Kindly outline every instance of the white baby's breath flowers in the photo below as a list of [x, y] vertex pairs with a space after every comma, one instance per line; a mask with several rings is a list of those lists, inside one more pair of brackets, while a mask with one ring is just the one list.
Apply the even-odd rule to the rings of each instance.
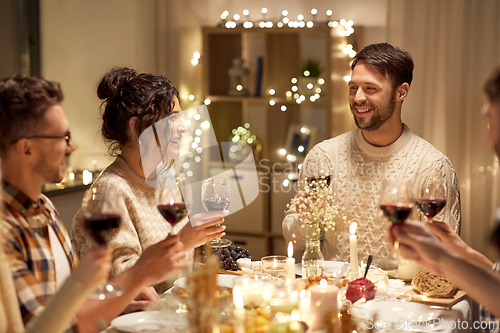
[[335, 231], [336, 222], [340, 219], [346, 220], [341, 211], [334, 203], [334, 196], [329, 187], [330, 180], [326, 178], [321, 178], [312, 180], [306, 181], [306, 185], [302, 191], [295, 197], [287, 207], [288, 208], [296, 211], [299, 215], [302, 229], [308, 226], [309, 230], [306, 239], [319, 240], [323, 231]]

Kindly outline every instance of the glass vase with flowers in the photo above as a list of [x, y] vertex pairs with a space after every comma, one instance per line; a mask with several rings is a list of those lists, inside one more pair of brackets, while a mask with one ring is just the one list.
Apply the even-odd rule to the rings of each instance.
[[334, 231], [336, 223], [341, 219], [345, 219], [344, 215], [339, 208], [334, 203], [334, 196], [331, 189], [333, 185], [332, 178], [332, 165], [330, 160], [325, 156], [316, 155], [308, 157], [303, 166], [303, 171], [304, 179], [301, 184], [301, 189], [297, 196], [292, 200], [290, 208], [295, 210], [299, 216], [301, 226], [304, 230], [306, 247], [302, 257], [302, 277], [307, 278], [310, 276], [322, 276], [324, 269], [324, 259], [321, 249], [321, 240], [328, 231]]

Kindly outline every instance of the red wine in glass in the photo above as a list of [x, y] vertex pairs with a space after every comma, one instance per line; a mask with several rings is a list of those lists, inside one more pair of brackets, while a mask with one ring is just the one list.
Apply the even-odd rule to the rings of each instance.
[[185, 203], [174, 203], [172, 204], [158, 205], [158, 208], [163, 217], [168, 221], [171, 226], [173, 226], [182, 220], [188, 213]]
[[99, 244], [107, 244], [111, 240], [114, 235], [120, 224], [121, 219], [119, 215], [113, 214], [90, 213], [84, 215], [83, 221], [83, 225], [88, 234]]
[[381, 204], [380, 207], [382, 210], [384, 215], [394, 224], [401, 224], [407, 219], [410, 214], [412, 210], [412, 204], [389, 203], [385, 204]]
[[[331, 180], [331, 175], [326, 175], [328, 176], [314, 177], [307, 177], [306, 180], [307, 184], [311, 187], [313, 188], [317, 186], [325, 187], [329, 187]], [[323, 185], [326, 183], [326, 186]]]
[[440, 198], [418, 198], [420, 199], [415, 199], [415, 204], [417, 205], [424, 215], [431, 220], [443, 209], [446, 203], [446, 199]]
[[225, 210], [229, 207], [230, 201], [229, 199], [210, 199], [206, 200], [203, 200], [203, 204], [205, 208], [208, 211], [216, 211]]

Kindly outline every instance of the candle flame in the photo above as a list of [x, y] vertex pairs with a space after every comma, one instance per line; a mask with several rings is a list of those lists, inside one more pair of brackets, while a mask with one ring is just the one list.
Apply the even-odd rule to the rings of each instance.
[[273, 268], [277, 268], [277, 259], [274, 259], [273, 262]]
[[300, 318], [300, 314], [298, 310], [297, 309], [293, 309], [295, 310], [292, 310], [291, 315], [291, 320], [295, 322], [297, 322]]
[[243, 308], [243, 302], [241, 290], [239, 286], [234, 286], [233, 291], [233, 302], [236, 308], [240, 309]]
[[358, 223], [355, 222], [351, 223], [351, 224], [349, 228], [350, 232], [351, 235], [355, 235], [356, 230], [357, 226], [357, 224]]
[[326, 287], [327, 286], [327, 282], [326, 279], [321, 279], [320, 284], [321, 287]]
[[293, 256], [293, 244], [290, 240], [288, 247], [288, 252], [287, 250], [288, 256], [288, 257], [292, 258]]
[[170, 200], [170, 205], [173, 205], [174, 204], [174, 200], [172, 197]]

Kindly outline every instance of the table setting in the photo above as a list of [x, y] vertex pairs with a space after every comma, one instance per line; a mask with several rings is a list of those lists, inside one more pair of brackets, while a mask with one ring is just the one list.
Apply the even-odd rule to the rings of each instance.
[[[470, 321], [470, 307], [463, 292], [455, 289], [444, 294], [420, 287], [428, 282], [437, 280], [445, 284], [444, 277], [425, 271], [414, 263], [399, 256], [397, 242], [392, 253], [381, 262], [387, 264], [385, 269], [371, 265], [373, 255], [369, 256], [366, 263], [358, 261], [357, 222], [349, 223], [349, 262], [337, 261], [325, 261], [320, 248], [321, 230], [333, 230], [337, 221], [345, 221], [345, 217], [337, 207], [323, 203], [333, 201], [329, 187], [331, 178], [324, 163], [310, 159], [318, 165], [305, 165], [307, 178], [305, 188], [307, 200], [299, 195], [299, 199], [295, 204], [302, 222], [309, 226], [304, 254], [298, 261], [293, 255], [293, 242], [289, 242], [287, 255], [269, 255], [255, 261], [247, 250], [219, 240], [207, 244], [193, 264], [192, 271], [174, 282], [174, 286], [162, 295], [163, 305], [161, 309], [123, 315], [113, 321], [108, 332], [174, 332], [187, 331], [195, 333], [204, 332], [237, 333], [248, 332], [263, 333], [267, 332], [302, 333], [339, 332], [343, 333], [379, 331], [436, 332], [453, 333], [464, 330], [457, 323]], [[407, 183], [384, 182], [379, 199], [380, 207], [384, 216], [394, 224], [404, 223], [414, 204], [431, 220], [443, 207], [442, 191], [437, 194], [440, 198], [414, 198]], [[208, 190], [203, 191], [206, 202], [215, 207], [212, 201], [221, 196], [215, 186], [210, 185]], [[413, 276], [422, 276], [417, 283]]]
[[[195, 265], [192, 275], [180, 278], [174, 282], [174, 286], [162, 295], [163, 304], [161, 310], [145, 311], [120, 316], [113, 320], [107, 332], [149, 332], [212, 331], [214, 327], [224, 333], [249, 332], [324, 332], [334, 330], [340, 332], [392, 331], [396, 330], [412, 332], [454, 332], [458, 330], [444, 324], [468, 319], [470, 309], [462, 294], [455, 303], [452, 299], [443, 299], [436, 303], [432, 297], [416, 294], [411, 285], [400, 279], [389, 278], [387, 272], [361, 262], [358, 268], [360, 277], [354, 280], [347, 278], [351, 274], [350, 263], [338, 261], [324, 261], [324, 276], [303, 278], [301, 263], [293, 264], [293, 272], [288, 267], [284, 259], [283, 268], [264, 272], [264, 263], [261, 270], [241, 270], [237, 272], [220, 270], [217, 265], [209, 266], [209, 262]], [[197, 310], [196, 316], [206, 316], [209, 327], [194, 327], [188, 315], [194, 299], [195, 304], [205, 304]], [[352, 283], [364, 279], [369, 282], [371, 290], [355, 289], [354, 298], [349, 295], [349, 288], [360, 288]], [[273, 268], [280, 267], [280, 262], [265, 258]], [[209, 308], [211, 315], [202, 313]], [[205, 286], [199, 285], [203, 279]]]

